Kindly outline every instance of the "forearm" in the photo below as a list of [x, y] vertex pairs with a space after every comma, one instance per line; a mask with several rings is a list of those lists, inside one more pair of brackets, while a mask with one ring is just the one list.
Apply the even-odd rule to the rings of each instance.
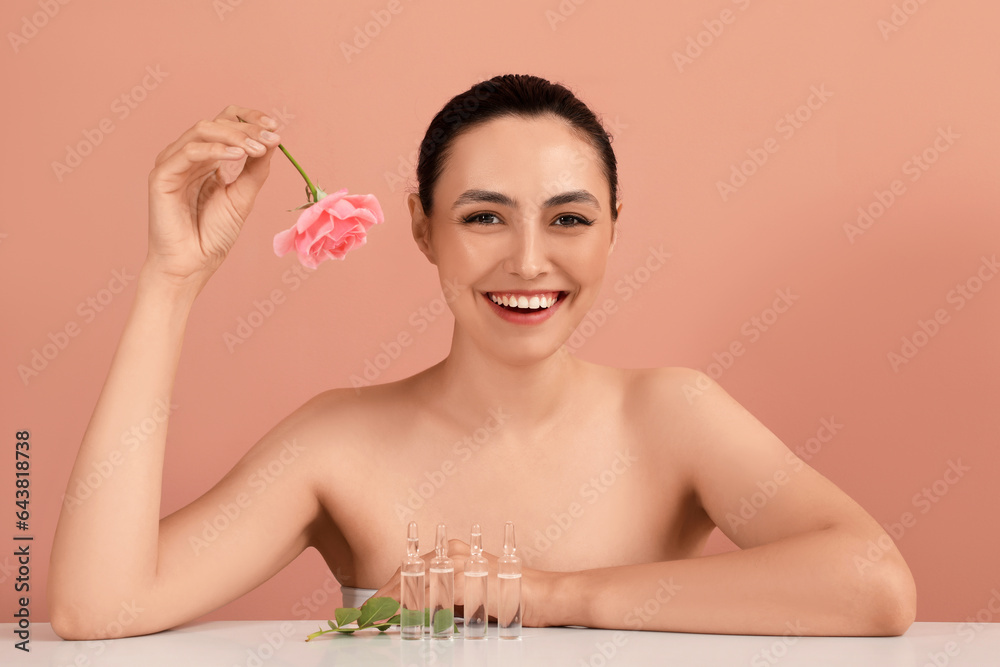
[[132, 596], [152, 583], [156, 572], [161, 483], [168, 416], [172, 409], [170, 400], [187, 319], [197, 291], [162, 280], [145, 264], [139, 275], [136, 295], [102, 390], [86, 430], [70, 476], [54, 540], [49, 581], [53, 613], [84, 614], [120, 604], [124, 595]]
[[868, 542], [839, 528], [830, 529], [799, 535], [749, 549], [699, 558], [580, 571], [557, 576], [553, 586], [550, 624], [622, 629], [731, 634], [860, 636], [901, 634], [905, 630], [909, 596], [899, 565], [909, 574], [896, 551], [859, 571], [854, 555], [864, 556]]

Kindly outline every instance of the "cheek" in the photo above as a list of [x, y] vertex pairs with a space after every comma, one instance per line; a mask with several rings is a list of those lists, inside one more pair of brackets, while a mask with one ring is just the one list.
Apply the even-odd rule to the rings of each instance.
[[603, 243], [589, 243], [564, 254], [564, 264], [572, 275], [578, 276], [582, 284], [602, 279], [607, 267], [608, 259], [608, 246]]
[[438, 248], [441, 268], [451, 272], [467, 276], [479, 273], [488, 273], [498, 261], [502, 260], [503, 248], [495, 239], [491, 239], [486, 235], [466, 234], [468, 235], [450, 235], [441, 239]]

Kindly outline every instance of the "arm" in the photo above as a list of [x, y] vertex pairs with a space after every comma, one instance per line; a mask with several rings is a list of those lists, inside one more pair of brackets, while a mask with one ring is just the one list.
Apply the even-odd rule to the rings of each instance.
[[[238, 125], [232, 106], [214, 121], [198, 123], [160, 155], [150, 177], [150, 249], [139, 276], [136, 295], [104, 385], [77, 454], [54, 538], [48, 584], [48, 596], [52, 627], [64, 639], [88, 639], [143, 634], [172, 627], [224, 604], [264, 581], [306, 548], [309, 526], [320, 510], [308, 475], [308, 442], [299, 442], [300, 455], [288, 465], [285, 473], [259, 494], [252, 478], [253, 472], [273, 459], [287, 460], [284, 443], [301, 435], [302, 410], [269, 432], [225, 478], [199, 500], [160, 520], [161, 482], [170, 399], [188, 316], [195, 297], [230, 249], [264, 179], [277, 139], [266, 149], [254, 149], [239, 177], [226, 185], [215, 171], [227, 159], [225, 147], [242, 145], [247, 133], [262, 130], [255, 124]], [[144, 439], [140, 441], [128, 432], [142, 423]], [[240, 110], [258, 120], [260, 113]], [[155, 421], [152, 434], [145, 426]]]
[[[795, 455], [716, 383], [698, 371], [674, 369], [675, 376], [652, 391], [657, 400], [681, 408], [668, 411], [667, 419], [684, 425], [678, 434], [692, 456], [682, 464], [691, 469], [693, 486], [707, 514], [741, 550], [707, 557], [553, 574], [546, 576], [548, 624], [611, 628], [729, 634], [808, 635], [901, 635], [915, 619], [916, 594], [913, 577], [891, 539], [860, 506]], [[683, 395], [683, 385], [703, 388], [690, 405]], [[868, 558], [872, 543], [879, 545], [879, 558]]]

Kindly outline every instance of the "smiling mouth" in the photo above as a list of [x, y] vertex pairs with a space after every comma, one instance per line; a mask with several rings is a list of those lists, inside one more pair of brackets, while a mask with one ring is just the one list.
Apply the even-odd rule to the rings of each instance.
[[530, 295], [518, 295], [500, 292], [485, 292], [486, 297], [501, 307], [512, 312], [523, 313], [529, 313], [548, 309], [566, 296], [567, 292], [563, 291], [556, 292], [542, 292]]

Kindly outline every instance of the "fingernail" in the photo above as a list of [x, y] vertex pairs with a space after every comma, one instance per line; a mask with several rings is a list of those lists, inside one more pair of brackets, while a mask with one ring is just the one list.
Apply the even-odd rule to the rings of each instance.
[[273, 129], [276, 129], [278, 124], [276, 120], [270, 117], [265, 116], [261, 118], [261, 124], [266, 127]]
[[258, 151], [259, 150], [264, 150], [265, 146], [254, 140], [247, 138], [245, 144], [252, 150]]
[[277, 141], [279, 138], [278, 134], [265, 130], [260, 133], [260, 138], [265, 141]]
[[226, 148], [227, 152], [234, 155], [240, 155], [244, 154], [245, 150], [239, 147], [230, 146]]

